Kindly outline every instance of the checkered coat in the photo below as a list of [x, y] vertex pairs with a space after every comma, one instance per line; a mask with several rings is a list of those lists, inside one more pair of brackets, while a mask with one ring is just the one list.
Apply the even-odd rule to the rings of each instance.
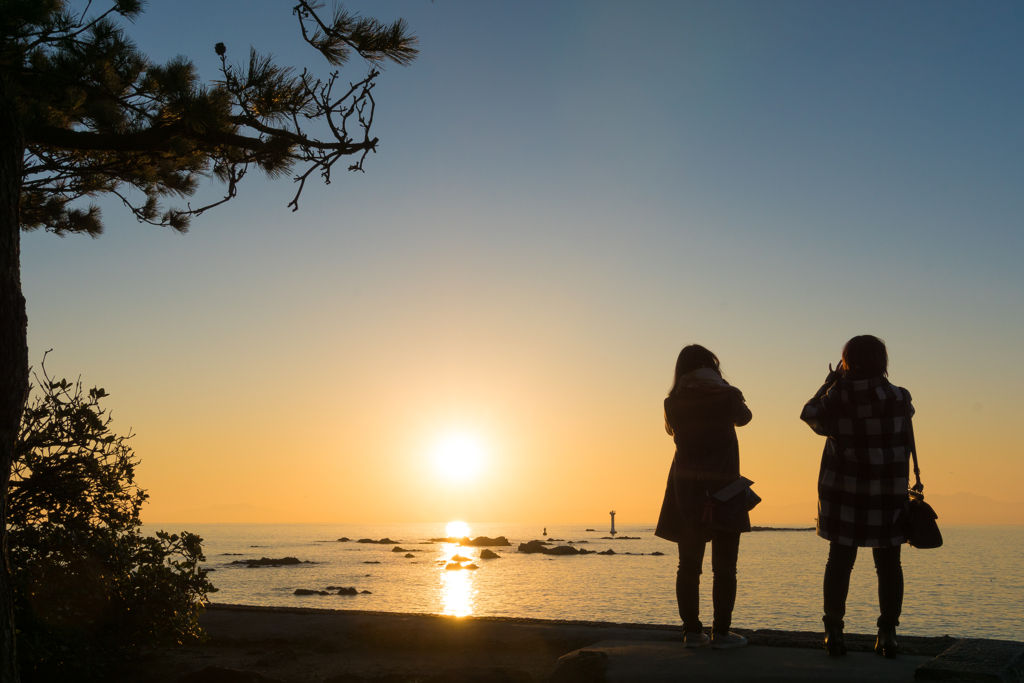
[[860, 380], [839, 379], [825, 392], [821, 391], [804, 406], [801, 417], [816, 433], [827, 437], [819, 473], [817, 535], [843, 545], [865, 547], [896, 546], [906, 542], [902, 526], [907, 513], [909, 473], [909, 433], [906, 416], [914, 413], [909, 392], [892, 384], [884, 376]]

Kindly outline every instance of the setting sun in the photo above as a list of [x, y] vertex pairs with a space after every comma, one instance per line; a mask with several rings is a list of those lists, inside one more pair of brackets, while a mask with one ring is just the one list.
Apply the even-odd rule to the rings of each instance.
[[471, 530], [467, 523], [460, 521], [451, 521], [446, 526], [446, 536], [449, 538], [460, 538], [470, 536]]
[[476, 475], [481, 468], [483, 457], [483, 450], [478, 441], [471, 437], [463, 435], [455, 435], [447, 438], [440, 442], [435, 450], [435, 460], [439, 473], [444, 479], [459, 482], [467, 481]]

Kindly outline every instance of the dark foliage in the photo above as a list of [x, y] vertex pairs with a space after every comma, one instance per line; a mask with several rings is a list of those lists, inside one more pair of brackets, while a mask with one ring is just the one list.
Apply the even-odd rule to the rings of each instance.
[[[222, 60], [220, 78], [204, 84], [191, 61], [179, 56], [164, 64], [154, 64], [128, 37], [117, 21], [135, 19], [143, 10], [142, 0], [111, 0], [100, 13], [90, 14], [92, 3], [74, 3], [69, 0], [0, 0], [0, 78], [6, 79], [18, 106], [26, 142], [21, 195], [21, 225], [24, 230], [44, 228], [60, 235], [77, 232], [98, 236], [104, 228], [97, 205], [79, 206], [76, 200], [114, 194], [142, 221], [186, 231], [190, 217], [234, 198], [239, 181], [254, 167], [275, 178], [291, 173], [298, 186], [291, 206], [295, 209], [306, 180], [317, 173], [328, 183], [336, 161], [353, 155], [349, 170], [362, 170], [365, 156], [376, 149], [378, 140], [370, 135], [374, 114], [372, 88], [383, 61], [406, 65], [417, 57], [416, 41], [403, 19], [387, 24], [336, 8], [330, 17], [322, 17], [323, 2], [300, 0], [291, 8], [301, 36], [332, 68], [345, 64], [354, 52], [370, 65], [365, 77], [355, 82], [341, 82], [337, 70], [318, 78], [308, 68], [298, 72], [250, 49], [247, 61], [229, 64], [225, 42], [210, 46]], [[206, 206], [161, 208], [161, 201], [194, 195], [202, 177], [214, 177], [228, 186], [224, 198]], [[135, 202], [128, 190], [136, 190], [144, 199]]]
[[[134, 44], [121, 26], [141, 14], [145, 0], [0, 0], [0, 484], [6, 482], [17, 459], [8, 524], [0, 523], [0, 680], [16, 682], [15, 610], [26, 663], [46, 661], [58, 668], [86, 644], [102, 638], [127, 644], [188, 637], [193, 611], [174, 609], [163, 622], [152, 617], [169, 596], [177, 601], [202, 590], [205, 580], [196, 568], [200, 540], [188, 534], [142, 539], [137, 530], [137, 509], [145, 495], [134, 486], [133, 457], [116, 438], [100, 447], [107, 435], [98, 395], [83, 396], [78, 385], [42, 383], [44, 405], [31, 406], [24, 443], [44, 438], [30, 427], [53, 419], [71, 430], [65, 436], [88, 446], [49, 470], [45, 459], [23, 461], [37, 446], [15, 446], [29, 385], [26, 305], [21, 289], [19, 233], [42, 228], [62, 236], [74, 232], [98, 237], [104, 226], [95, 198], [117, 196], [139, 221], [186, 231], [191, 217], [236, 197], [240, 181], [254, 168], [272, 177], [291, 175], [297, 190], [289, 205], [295, 210], [306, 182], [314, 173], [329, 184], [334, 164], [349, 157], [348, 170], [361, 171], [368, 153], [377, 151], [378, 139], [372, 136], [375, 80], [384, 61], [407, 65], [417, 56], [416, 40], [402, 19], [389, 24], [337, 10], [325, 17], [320, 0], [291, 0], [299, 35], [332, 70], [320, 76], [280, 65], [252, 50], [238, 65], [226, 61], [237, 35], [209, 47], [222, 59], [219, 78], [203, 83], [191, 61], [182, 56], [158, 65]], [[221, 181], [226, 189], [220, 200], [196, 208], [187, 202], [205, 177]], [[342, 81], [337, 70], [355, 54], [363, 58], [367, 68], [362, 79]], [[19, 603], [14, 610], [6, 557], [8, 528]], [[82, 582], [95, 592], [62, 593]], [[7, 488], [0, 486], [0, 511], [6, 508]]]
[[125, 660], [148, 646], [194, 641], [203, 637], [196, 620], [208, 592], [216, 591], [198, 562], [204, 561], [200, 537], [187, 532], [146, 537], [140, 533], [140, 508], [148, 495], [134, 482], [137, 457], [128, 443], [131, 436], [117, 436], [110, 431], [111, 416], [99, 403], [107, 394], [97, 387], [86, 392], [80, 382], [56, 381], [46, 376], [44, 367], [38, 393], [25, 410], [9, 492], [9, 551], [12, 568], [19, 655], [24, 679], [71, 680], [93, 678], [121, 659]]

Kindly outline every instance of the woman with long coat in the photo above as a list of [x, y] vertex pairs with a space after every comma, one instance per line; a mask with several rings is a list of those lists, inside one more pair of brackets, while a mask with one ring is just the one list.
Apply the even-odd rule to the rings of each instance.
[[819, 473], [817, 535], [831, 542], [824, 577], [824, 599], [825, 649], [831, 657], [846, 654], [843, 629], [851, 573], [859, 547], [871, 547], [877, 575], [880, 612], [875, 652], [893, 658], [899, 650], [896, 634], [903, 603], [904, 581], [900, 558], [901, 545], [906, 541], [902, 527], [907, 516], [910, 442], [909, 419], [914, 415], [910, 392], [887, 381], [887, 351], [883, 341], [873, 336], [864, 335], [851, 338], [843, 349], [842, 360], [802, 410], [801, 419], [826, 440]]
[[[708, 497], [739, 478], [739, 450], [735, 427], [746, 425], [752, 417], [741, 392], [723, 379], [718, 358], [709, 350], [699, 345], [691, 345], [682, 349], [677, 361], [673, 386], [664, 403], [667, 434], [673, 437], [676, 448], [655, 535], [678, 544], [679, 562], [676, 583], [677, 602], [684, 629], [684, 642], [687, 647], [707, 645], [720, 649], [745, 646], [746, 638], [729, 631], [736, 597], [736, 572], [740, 534], [751, 530], [749, 516], [745, 511], [727, 519], [709, 520]], [[699, 615], [699, 585], [706, 545], [710, 541], [712, 545], [713, 595], [714, 618], [711, 638], [704, 634]]]

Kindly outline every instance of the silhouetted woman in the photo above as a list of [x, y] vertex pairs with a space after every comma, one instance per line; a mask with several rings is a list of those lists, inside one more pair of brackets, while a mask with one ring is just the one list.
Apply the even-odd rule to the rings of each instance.
[[910, 393], [887, 380], [888, 356], [883, 340], [864, 334], [850, 339], [842, 350], [842, 360], [835, 371], [831, 368], [824, 384], [804, 407], [800, 417], [818, 434], [827, 437], [819, 471], [817, 535], [831, 542], [824, 577], [824, 600], [825, 648], [830, 656], [846, 654], [843, 631], [850, 577], [859, 547], [871, 547], [878, 580], [879, 617], [875, 652], [893, 658], [899, 650], [895, 632], [901, 615], [904, 583], [899, 551], [905, 540], [902, 526], [907, 513], [909, 438], [907, 418], [913, 415]]
[[[677, 601], [684, 628], [685, 647], [708, 645], [721, 649], [747, 645], [747, 639], [729, 631], [736, 595], [736, 571], [740, 533], [751, 531], [749, 514], [744, 512], [710, 528], [706, 522], [705, 507], [707, 497], [739, 477], [739, 451], [735, 427], [746, 425], [752, 416], [739, 389], [731, 386], [722, 378], [719, 361], [715, 354], [700, 345], [689, 345], [682, 350], [677, 361], [672, 389], [664, 402], [666, 430], [674, 439], [676, 449], [656, 532], [656, 536], [678, 543], [679, 561], [676, 584]], [[714, 618], [711, 638], [704, 634], [699, 615], [699, 584], [707, 541], [712, 543], [713, 596]]]

